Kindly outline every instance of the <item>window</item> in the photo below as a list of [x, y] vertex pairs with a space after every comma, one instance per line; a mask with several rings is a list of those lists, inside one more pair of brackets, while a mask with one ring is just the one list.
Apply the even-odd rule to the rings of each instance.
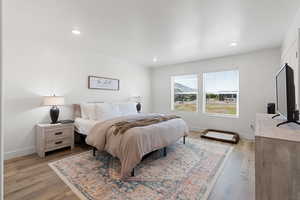
[[171, 100], [171, 108], [172, 110], [181, 111], [196, 112], [197, 110], [198, 105], [197, 101], [198, 97], [198, 82], [197, 75], [184, 75], [180, 76], [175, 76], [171, 78], [171, 83], [172, 87], [171, 92], [172, 93]]
[[235, 71], [226, 71], [216, 72], [204, 73], [203, 78], [204, 89], [203, 102], [203, 109], [204, 113], [220, 115], [238, 116], [239, 112], [239, 73], [236, 69]]

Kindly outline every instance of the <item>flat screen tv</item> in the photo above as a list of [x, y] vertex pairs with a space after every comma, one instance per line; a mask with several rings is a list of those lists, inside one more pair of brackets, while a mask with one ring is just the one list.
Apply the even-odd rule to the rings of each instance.
[[295, 94], [294, 76], [294, 72], [292, 68], [287, 64], [285, 64], [279, 71], [276, 75], [276, 107], [278, 115], [276, 116], [280, 115], [284, 117], [287, 121], [278, 125], [279, 126], [286, 123], [293, 122], [297, 123], [298, 117], [295, 116], [296, 111]]

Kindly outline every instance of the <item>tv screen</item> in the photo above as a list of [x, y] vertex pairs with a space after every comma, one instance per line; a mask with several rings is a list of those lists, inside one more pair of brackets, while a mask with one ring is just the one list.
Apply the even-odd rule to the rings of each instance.
[[278, 74], [276, 79], [277, 89], [277, 109], [278, 113], [279, 113], [285, 117], [287, 117], [287, 93], [286, 86], [287, 88], [286, 79], [286, 68], [283, 68]]
[[294, 73], [292, 68], [287, 64], [285, 66], [280, 69], [276, 76], [276, 90], [277, 108], [277, 112], [283, 116], [289, 121], [290, 121], [294, 120], [293, 113], [294, 115], [295, 107], [296, 107], [295, 102], [295, 94], [294, 77]]

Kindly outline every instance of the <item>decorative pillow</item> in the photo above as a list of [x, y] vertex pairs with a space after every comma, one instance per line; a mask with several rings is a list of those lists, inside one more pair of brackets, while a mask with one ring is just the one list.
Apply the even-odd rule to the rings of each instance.
[[121, 114], [117, 105], [109, 103], [97, 103], [96, 106], [96, 119], [100, 121], [102, 121], [110, 119], [121, 116]]
[[129, 103], [120, 103], [119, 105], [119, 109], [122, 115], [126, 115], [137, 114], [136, 103], [132, 102], [127, 102]]
[[81, 106], [81, 117], [85, 119], [95, 120], [96, 118], [96, 104], [94, 103], [83, 103], [79, 106]]

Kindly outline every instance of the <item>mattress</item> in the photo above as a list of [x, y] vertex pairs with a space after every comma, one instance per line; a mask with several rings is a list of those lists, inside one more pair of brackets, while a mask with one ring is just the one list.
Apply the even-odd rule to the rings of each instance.
[[164, 116], [161, 114], [137, 114], [133, 115], [130, 115], [118, 117], [98, 123], [91, 129], [86, 139], [86, 143], [96, 148], [100, 151], [105, 151], [115, 157], [118, 157], [121, 163], [121, 176], [125, 177], [129, 176], [132, 170], [141, 160], [143, 156], [153, 151], [170, 145], [176, 142], [180, 138], [187, 135], [189, 131], [187, 125], [183, 119], [179, 118], [172, 119], [167, 121], [163, 121], [145, 126], [137, 126], [129, 129], [124, 133], [114, 132], [116, 128], [113, 126], [117, 123], [130, 122], [146, 119], [144, 120], [154, 119], [154, 117]]
[[75, 130], [79, 133], [84, 135], [88, 135], [89, 132], [94, 125], [100, 121], [86, 119], [80, 118], [76, 118], [74, 123], [75, 127]]

